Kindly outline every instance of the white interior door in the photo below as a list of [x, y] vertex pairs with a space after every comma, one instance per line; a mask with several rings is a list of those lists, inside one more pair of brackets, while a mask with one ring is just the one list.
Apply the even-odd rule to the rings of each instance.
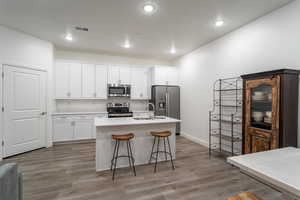
[[46, 97], [45, 72], [9, 66], [4, 66], [4, 135], [3, 139], [4, 143], [4, 157], [10, 156], [40, 148], [45, 147], [46, 143], [45, 139], [46, 131]]

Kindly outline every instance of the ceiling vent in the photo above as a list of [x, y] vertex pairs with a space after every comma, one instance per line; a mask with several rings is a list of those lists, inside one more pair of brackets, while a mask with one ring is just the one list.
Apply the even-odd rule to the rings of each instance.
[[75, 29], [79, 31], [83, 31], [88, 32], [89, 29], [85, 27], [76, 26]]

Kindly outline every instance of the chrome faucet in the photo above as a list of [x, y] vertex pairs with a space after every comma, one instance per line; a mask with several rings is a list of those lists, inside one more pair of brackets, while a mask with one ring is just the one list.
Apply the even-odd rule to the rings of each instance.
[[149, 105], [151, 105], [153, 109], [153, 113], [155, 110], [155, 105], [153, 103], [149, 102], [148, 101], [147, 107], [146, 107], [148, 111], [149, 112], [150, 112], [150, 108]]

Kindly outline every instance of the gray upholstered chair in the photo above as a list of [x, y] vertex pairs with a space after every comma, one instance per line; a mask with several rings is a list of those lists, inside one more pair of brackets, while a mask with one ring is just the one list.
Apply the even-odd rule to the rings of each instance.
[[18, 171], [17, 165], [14, 163], [9, 163], [7, 164], [0, 164], [0, 200], [22, 200], [23, 198], [23, 194], [22, 177], [22, 173]]

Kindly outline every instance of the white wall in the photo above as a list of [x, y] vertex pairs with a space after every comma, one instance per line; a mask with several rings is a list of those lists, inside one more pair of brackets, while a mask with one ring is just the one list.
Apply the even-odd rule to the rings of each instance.
[[55, 59], [62, 60], [73, 60], [86, 61], [87, 63], [91, 62], [108, 63], [122, 64], [137, 65], [160, 65], [158, 64], [164, 65], [168, 65], [171, 63], [168, 61], [159, 60], [147, 58], [139, 58], [124, 56], [115, 55], [101, 54], [92, 53], [75, 51], [68, 51], [56, 49], [55, 52]]
[[[36, 38], [16, 31], [5, 27], [0, 25], [0, 66], [4, 64], [12, 65], [17, 66], [28, 67], [36, 69], [44, 70], [47, 72], [48, 86], [48, 96], [52, 96], [52, 81], [53, 51], [53, 45], [50, 43]], [[51, 133], [51, 121], [49, 121], [47, 132], [48, 140], [48, 145], [51, 145], [52, 138]], [[48, 111], [52, 111], [52, 98], [48, 98], [49, 100], [47, 103]], [[0, 137], [0, 142], [2, 142], [3, 125], [1, 124], [1, 128]], [[0, 87], [0, 102], [2, 106], [2, 87]], [[0, 160], [2, 156], [2, 149], [0, 146]], [[1, 118], [0, 123], [3, 123]], [[48, 113], [48, 117], [51, 115]]]
[[300, 69], [300, 1], [295, 1], [290, 4], [259, 19], [219, 39], [212, 42], [177, 60], [176, 63], [180, 68], [181, 82], [182, 86], [181, 95], [181, 107], [182, 131], [188, 136], [196, 141], [207, 144], [208, 140], [208, 113], [212, 106], [212, 92], [213, 82], [217, 79], [238, 76], [247, 73], [251, 73], [282, 68], [289, 68]]

